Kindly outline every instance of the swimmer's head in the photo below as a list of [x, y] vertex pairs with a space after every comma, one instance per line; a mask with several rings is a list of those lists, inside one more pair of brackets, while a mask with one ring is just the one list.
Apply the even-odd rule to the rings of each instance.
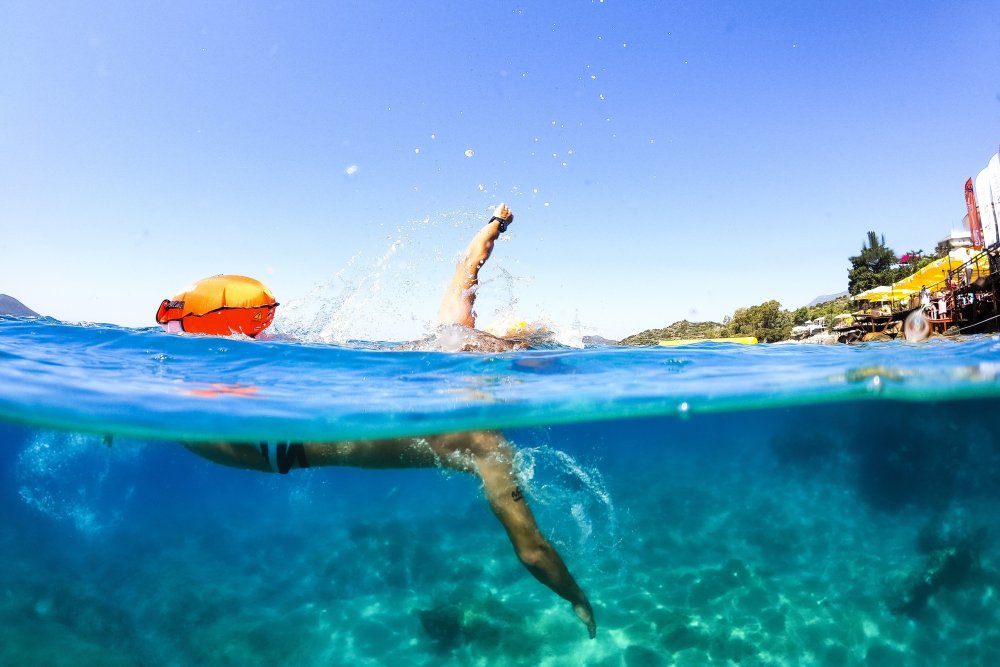
[[508, 316], [500, 319], [486, 326], [485, 330], [489, 333], [500, 338], [507, 338], [522, 339], [529, 338], [550, 333], [550, 329], [543, 323], [539, 322], [529, 322], [512, 316]]

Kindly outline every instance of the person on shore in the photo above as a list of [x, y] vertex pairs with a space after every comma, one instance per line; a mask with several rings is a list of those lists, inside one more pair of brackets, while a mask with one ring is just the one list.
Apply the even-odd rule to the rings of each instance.
[[[237, 468], [284, 474], [295, 468], [338, 466], [378, 469], [439, 467], [474, 474], [481, 480], [486, 500], [505, 530], [520, 561], [533, 576], [571, 604], [575, 614], [586, 627], [590, 638], [596, 637], [596, 625], [591, 604], [556, 550], [541, 533], [519, 485], [511, 445], [499, 431], [484, 430], [430, 435], [424, 437], [342, 442], [267, 442], [256, 444], [229, 442], [185, 444], [189, 450], [213, 462]], [[452, 333], [458, 332], [464, 350], [497, 351], [526, 347], [526, 341], [500, 338], [475, 329], [476, 317], [474, 310], [479, 273], [491, 254], [496, 240], [513, 221], [513, 215], [505, 204], [500, 204], [487, 224], [474, 236], [456, 269], [439, 308], [438, 324]]]
[[929, 291], [925, 284], [921, 288], [919, 293], [920, 297], [920, 306], [925, 307], [929, 306], [931, 301], [931, 296]]

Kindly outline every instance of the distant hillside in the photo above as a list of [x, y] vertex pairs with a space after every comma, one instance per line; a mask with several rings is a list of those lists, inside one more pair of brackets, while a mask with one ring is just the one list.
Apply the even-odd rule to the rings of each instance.
[[4, 294], [0, 294], [0, 315], [20, 317], [41, 317], [38, 313], [25, 306], [21, 302], [14, 298]]
[[809, 308], [841, 298], [848, 295], [848, 291], [846, 290], [835, 294], [817, 296], [805, 306]]
[[582, 337], [582, 342], [585, 348], [596, 347], [616, 346], [620, 343], [614, 340], [608, 339], [598, 335], [588, 335]]
[[721, 324], [714, 322], [690, 322], [682, 320], [664, 328], [647, 330], [628, 337], [620, 341], [621, 345], [637, 346], [656, 345], [660, 340], [683, 339], [699, 339], [721, 337], [723, 328]]

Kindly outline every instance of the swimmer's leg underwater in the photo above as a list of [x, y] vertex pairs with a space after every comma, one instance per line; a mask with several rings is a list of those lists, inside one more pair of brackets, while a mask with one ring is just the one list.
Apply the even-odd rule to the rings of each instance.
[[[513, 452], [505, 438], [497, 431], [476, 431], [423, 437], [335, 443], [308, 443], [301, 445], [308, 467], [342, 466], [375, 469], [444, 467], [477, 475], [482, 482], [485, 496], [496, 516], [503, 526], [519, 559], [533, 576], [572, 604], [575, 614], [585, 624], [592, 639], [597, 632], [591, 605], [556, 550], [542, 535], [520, 490], [513, 466]], [[272, 472], [275, 468], [255, 445], [224, 443], [185, 444], [189, 450], [214, 462], [232, 467]]]

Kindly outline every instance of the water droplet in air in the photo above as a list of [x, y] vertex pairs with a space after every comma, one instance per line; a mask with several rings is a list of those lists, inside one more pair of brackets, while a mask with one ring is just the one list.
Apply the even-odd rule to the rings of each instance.
[[348, 166], [345, 170], [345, 174], [349, 176], [353, 176], [357, 174], [359, 170], [359, 166], [355, 164]]
[[464, 155], [469, 158], [473, 157], [475, 153], [473, 149], [469, 149], [465, 150]]

